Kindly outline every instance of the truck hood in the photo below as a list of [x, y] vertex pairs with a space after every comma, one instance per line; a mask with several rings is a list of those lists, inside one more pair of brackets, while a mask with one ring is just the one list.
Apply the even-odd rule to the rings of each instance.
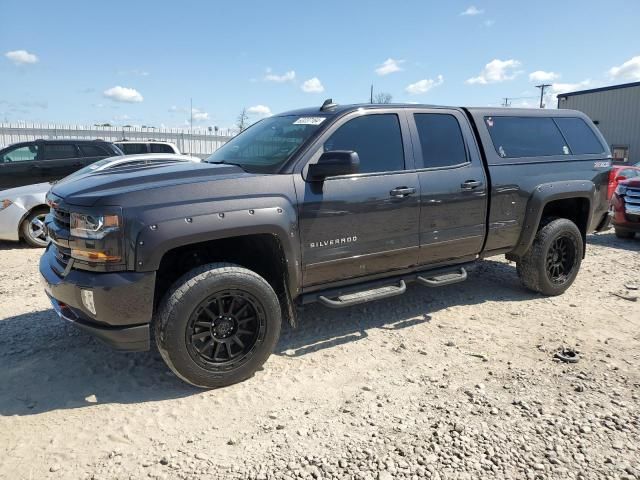
[[[181, 185], [188, 184], [196, 184], [212, 193], [215, 191], [213, 185], [209, 186], [205, 184], [225, 179], [235, 178], [253, 175], [244, 172], [241, 168], [231, 165], [183, 162], [157, 166], [152, 165], [123, 167], [123, 168], [93, 172], [78, 176], [68, 177], [53, 185], [51, 192], [64, 200], [66, 204], [82, 206], [109, 205], [119, 205], [123, 206], [134, 197], [140, 198], [140, 194], [147, 195], [153, 192], [157, 195], [157, 190], [173, 190]], [[167, 191], [167, 196], [174, 193]]]

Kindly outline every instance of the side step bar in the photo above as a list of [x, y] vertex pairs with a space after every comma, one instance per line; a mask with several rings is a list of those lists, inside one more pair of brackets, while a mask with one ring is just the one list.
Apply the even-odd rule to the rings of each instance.
[[457, 272], [453, 272], [443, 273], [439, 275], [435, 275], [430, 277], [421, 276], [417, 276], [416, 280], [423, 285], [433, 288], [435, 287], [439, 287], [461, 282], [467, 280], [467, 273], [464, 268], [460, 268]]
[[334, 300], [324, 296], [319, 296], [318, 299], [324, 305], [331, 308], [340, 308], [347, 307], [359, 304], [400, 295], [406, 292], [406, 284], [404, 280], [401, 280], [398, 286], [386, 286], [339, 296]]

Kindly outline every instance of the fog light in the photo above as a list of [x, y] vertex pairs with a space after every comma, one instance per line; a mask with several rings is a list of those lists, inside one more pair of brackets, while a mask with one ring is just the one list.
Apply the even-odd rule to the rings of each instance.
[[94, 302], [94, 298], [92, 290], [86, 290], [82, 289], [81, 292], [81, 297], [83, 304], [92, 314], [96, 315], [96, 310]]

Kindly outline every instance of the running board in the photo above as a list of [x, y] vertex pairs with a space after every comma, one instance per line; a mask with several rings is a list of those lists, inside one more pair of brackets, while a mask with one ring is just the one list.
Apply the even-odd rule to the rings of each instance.
[[467, 280], [467, 273], [464, 268], [460, 268], [457, 272], [448, 272], [428, 277], [421, 276], [417, 276], [416, 280], [423, 285], [430, 287], [439, 287], [453, 284], [461, 282]]
[[401, 280], [398, 286], [386, 286], [339, 296], [337, 299], [331, 299], [325, 296], [319, 296], [318, 299], [324, 305], [331, 308], [342, 308], [351, 306], [376, 300], [378, 300], [400, 295], [406, 292], [406, 285], [404, 280]]

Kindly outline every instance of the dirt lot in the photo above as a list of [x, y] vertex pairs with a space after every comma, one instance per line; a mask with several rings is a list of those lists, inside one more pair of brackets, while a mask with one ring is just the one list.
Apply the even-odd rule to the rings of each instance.
[[[365, 479], [419, 478], [640, 479], [640, 290], [640, 239], [624, 242], [609, 234], [590, 237], [587, 258], [575, 285], [562, 297], [544, 298], [521, 289], [513, 265], [501, 259], [479, 263], [466, 283], [432, 290], [415, 285], [402, 297], [340, 311], [313, 306], [305, 310], [298, 330], [285, 328], [276, 353], [255, 377], [239, 385], [215, 391], [199, 391], [184, 384], [170, 373], [156, 353], [118, 354], [56, 318], [42, 291], [37, 274], [38, 251], [2, 243], [0, 250], [0, 478], [193, 478], [342, 478]], [[578, 364], [554, 362], [553, 353], [564, 344], [580, 351]]]

